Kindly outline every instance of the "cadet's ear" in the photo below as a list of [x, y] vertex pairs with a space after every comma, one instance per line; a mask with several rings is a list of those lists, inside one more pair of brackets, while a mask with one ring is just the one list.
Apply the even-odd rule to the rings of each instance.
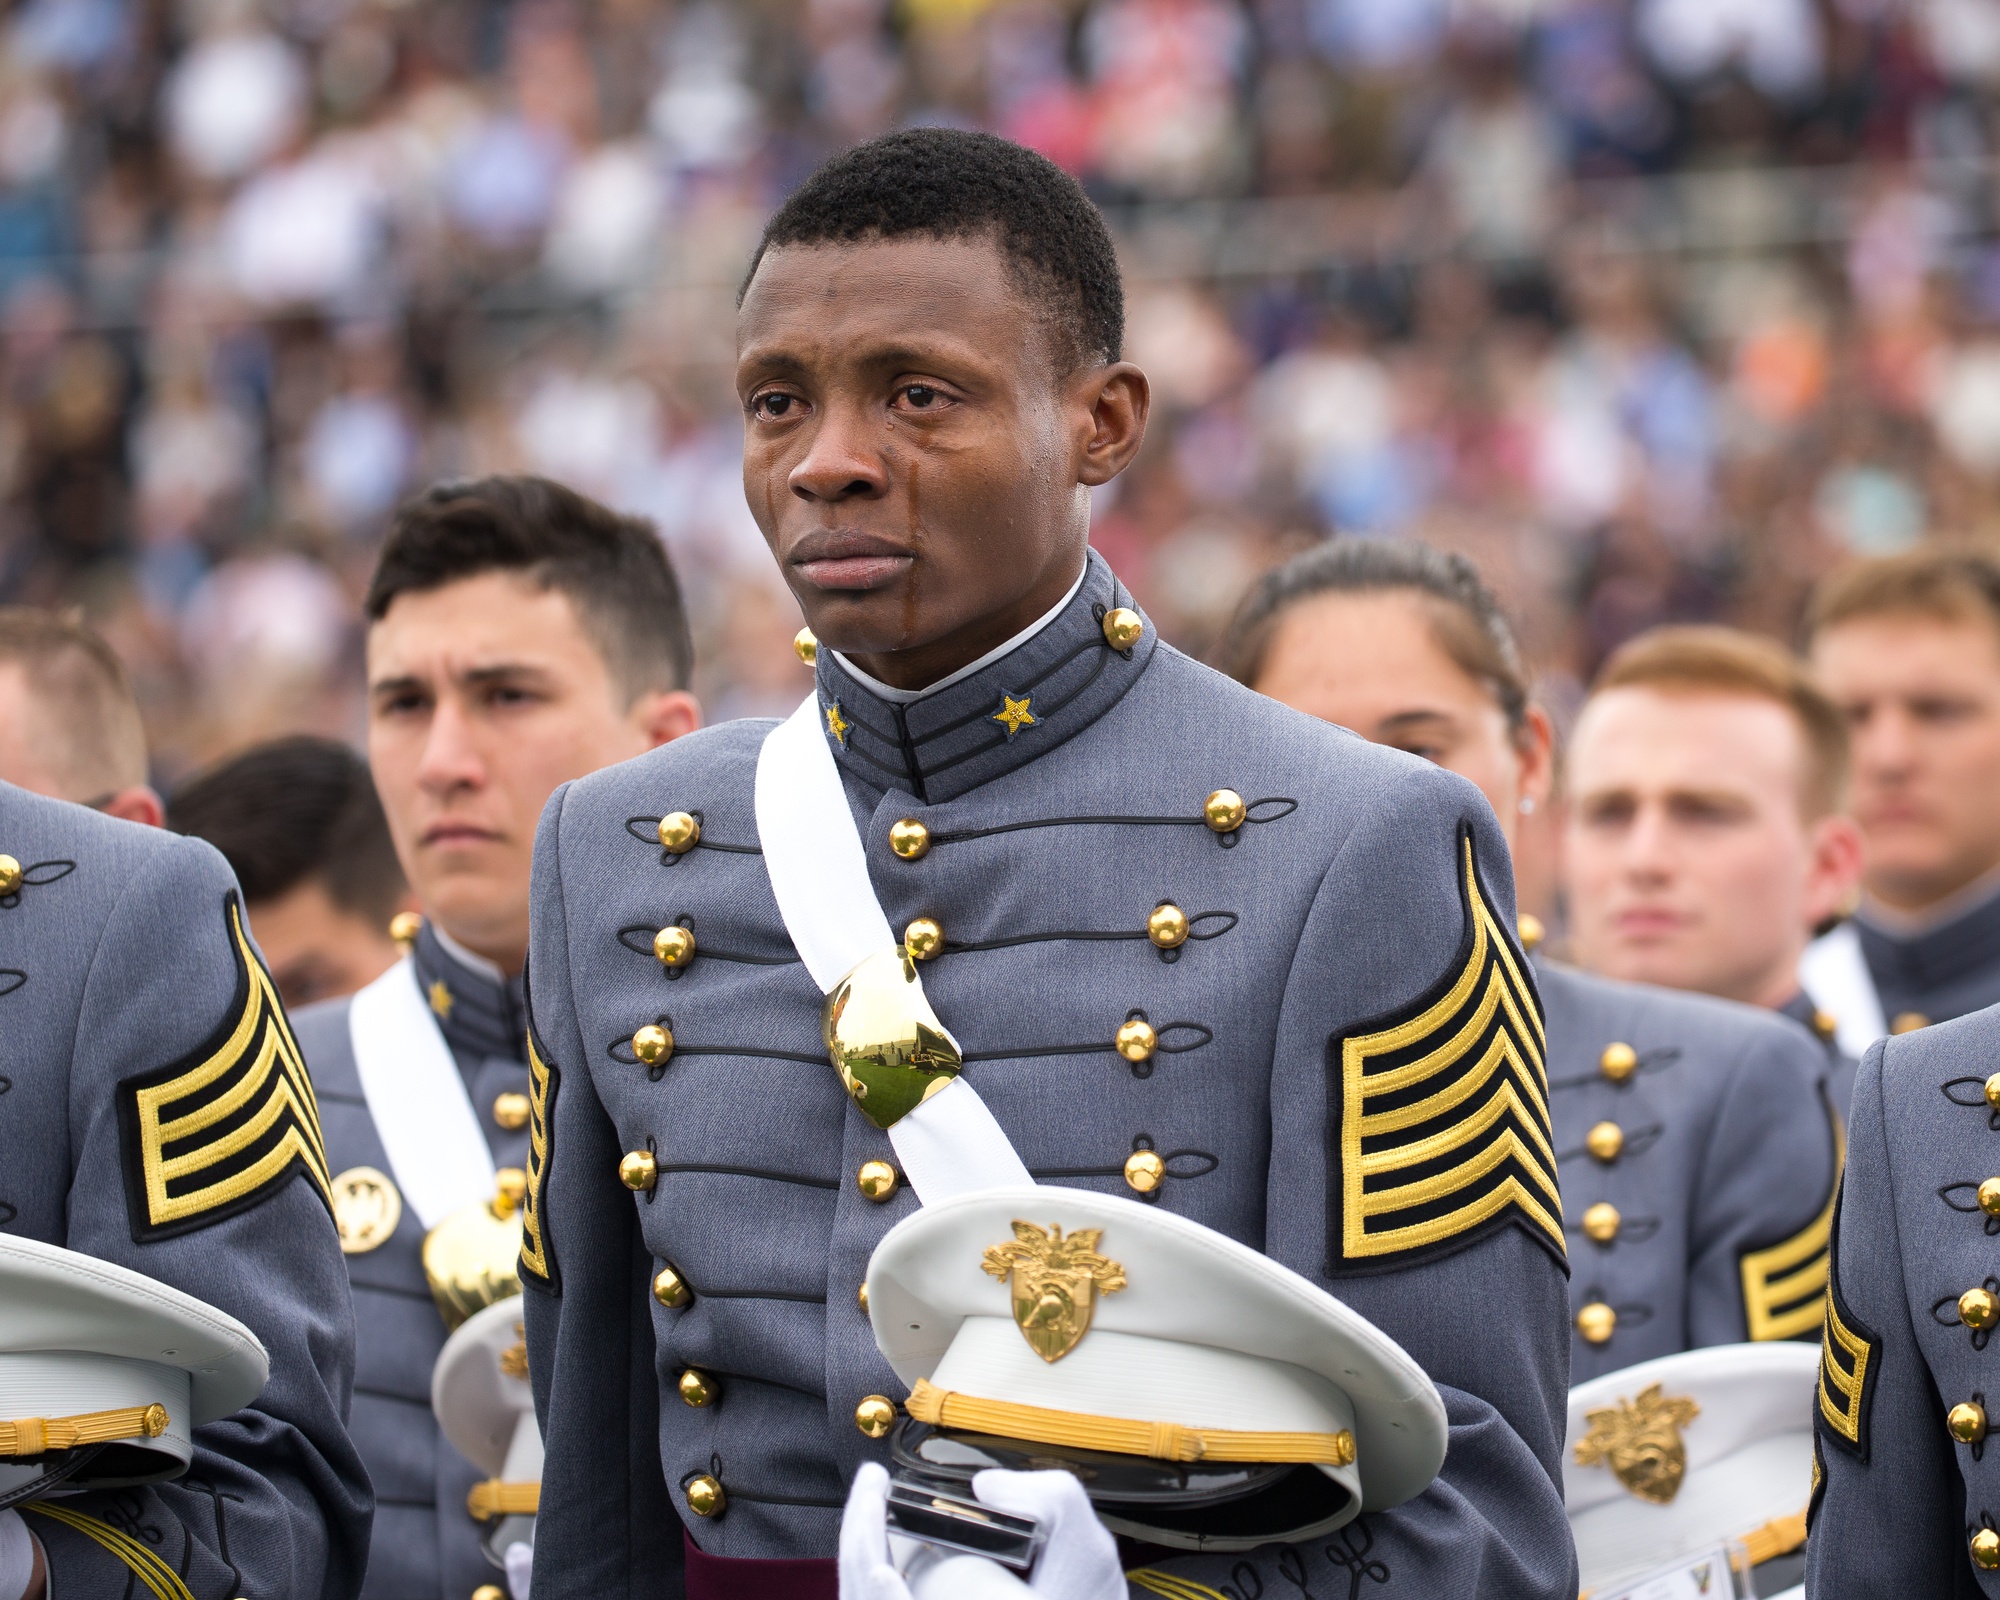
[[646, 740], [649, 748], [655, 748], [697, 730], [703, 723], [702, 711], [696, 697], [684, 690], [650, 691], [639, 696], [634, 702], [628, 714]]
[[1077, 478], [1081, 484], [1093, 487], [1110, 481], [1134, 459], [1143, 443], [1150, 407], [1150, 384], [1142, 370], [1127, 361], [1099, 368], [1085, 369], [1075, 376], [1083, 403], [1089, 407], [1091, 431], [1084, 442]]
[[155, 828], [164, 827], [165, 817], [164, 804], [157, 792], [147, 785], [137, 785], [119, 791], [95, 808], [101, 813]]

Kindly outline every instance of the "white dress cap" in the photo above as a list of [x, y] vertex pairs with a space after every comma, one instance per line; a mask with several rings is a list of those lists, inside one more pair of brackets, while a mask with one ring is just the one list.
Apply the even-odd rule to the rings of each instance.
[[433, 1368], [432, 1407], [447, 1441], [489, 1476], [470, 1493], [465, 1513], [489, 1526], [486, 1541], [493, 1558], [501, 1559], [510, 1543], [532, 1541], [532, 1517], [537, 1508], [544, 1453], [528, 1378], [521, 1297], [518, 1293], [474, 1313], [449, 1337]]
[[0, 1454], [22, 1459], [0, 1467], [0, 1493], [61, 1469], [71, 1460], [68, 1451], [101, 1447], [60, 1481], [65, 1489], [144, 1483], [177, 1477], [192, 1459], [191, 1429], [234, 1413], [254, 1399], [268, 1380], [269, 1361], [259, 1339], [238, 1320], [177, 1289], [106, 1261], [29, 1239], [0, 1235]]
[[1667, 1356], [1599, 1377], [1570, 1390], [1564, 1460], [1566, 1506], [1578, 1549], [1583, 1591], [1599, 1593], [1740, 1539], [1748, 1543], [1753, 1561], [1794, 1550], [1803, 1539], [1803, 1516], [1811, 1493], [1813, 1416], [1819, 1347], [1791, 1341], [1707, 1347]]
[[[1338, 1511], [1285, 1532], [1300, 1537], [1338, 1527], [1363, 1510], [1391, 1507], [1424, 1490], [1442, 1465], [1448, 1430], [1443, 1404], [1428, 1376], [1394, 1341], [1335, 1297], [1254, 1249], [1153, 1205], [1067, 1188], [1037, 1186], [982, 1191], [926, 1207], [895, 1226], [876, 1247], [868, 1273], [868, 1306], [878, 1346], [911, 1392], [909, 1416], [945, 1430], [1167, 1461], [1294, 1463], [1312, 1466], [1346, 1490]], [[1266, 1528], [1250, 1541], [1212, 1535], [1175, 1541], [1172, 1527], [1148, 1523], [1146, 1537], [1215, 1550], [1282, 1537]]]

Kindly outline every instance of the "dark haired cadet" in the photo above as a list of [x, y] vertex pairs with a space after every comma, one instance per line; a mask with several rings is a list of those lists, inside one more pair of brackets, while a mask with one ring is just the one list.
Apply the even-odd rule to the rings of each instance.
[[[531, 983], [535, 1094], [548, 1122], [531, 1173], [524, 1276], [531, 1369], [548, 1442], [533, 1582], [537, 1600], [674, 1594], [833, 1600], [843, 1503], [889, 1459], [894, 1405], [908, 1393], [880, 1354], [859, 1295], [874, 1247], [931, 1180], [903, 1160], [827, 1063], [820, 963], [798, 960], [801, 900], [780, 916], [774, 862], [822, 835], [866, 857], [848, 896], [903, 941], [1005, 1144], [1041, 1180], [1151, 1201], [1237, 1238], [1337, 1294], [1418, 1360], [1445, 1396], [1450, 1454], [1428, 1490], [1301, 1545], [1222, 1554], [1127, 1550], [1135, 1591], [1174, 1596], [1350, 1592], [1575, 1600], [1575, 1567], [1559, 1488], [1567, 1355], [1563, 1234], [1541, 1086], [1538, 1010], [1513, 943], [1511, 874], [1501, 833], [1471, 784], [1278, 707], [1166, 647], [1088, 541], [1091, 493], [1141, 448], [1150, 390], [1120, 352], [1119, 284], [1109, 233], [1074, 182], [1041, 156], [987, 136], [932, 129], [893, 135], [830, 160], [774, 217], [740, 301], [737, 370], [749, 505], [810, 625], [817, 688], [775, 739], [771, 723], [732, 722], [557, 792], [537, 838]], [[816, 812], [777, 807], [773, 747], [808, 762]], [[1046, 1575], [1036, 1594], [1078, 1600], [1082, 1590]], [[1421, 1200], [1398, 1178], [1429, 1160]]]
[[371, 1600], [461, 1600], [500, 1580], [486, 1546], [502, 1557], [516, 1524], [474, 1519], [467, 1496], [485, 1476], [443, 1438], [430, 1410], [432, 1368], [447, 1334], [420, 1259], [428, 1231], [459, 1207], [491, 1201], [507, 1170], [525, 1168], [530, 1135], [521, 975], [527, 947], [530, 854], [535, 820], [556, 785], [640, 753], [699, 724], [699, 709], [684, 689], [691, 664], [687, 625], [674, 575], [653, 528], [542, 478], [500, 477], [438, 485], [398, 510], [367, 593], [368, 763], [404, 873], [425, 915], [400, 928], [410, 955], [356, 995], [300, 1011], [297, 1030], [321, 1093], [334, 1198], [361, 1332], [352, 1431], [377, 1489], [378, 1511], [364, 1596]]
[[[1826, 1058], [1802, 1027], [1758, 1008], [1651, 986], [1611, 981], [1535, 954], [1534, 971], [1547, 1016], [1550, 1103], [1570, 1241], [1571, 1373], [1577, 1382], [1692, 1347], [1817, 1334], [1823, 1306], [1838, 1134], [1822, 1094]], [[1547, 800], [1551, 785], [1551, 724], [1532, 699], [1505, 612], [1469, 560], [1413, 542], [1340, 539], [1295, 558], [1254, 585], [1225, 635], [1221, 657], [1233, 676], [1285, 703], [1435, 762], [1480, 784], [1511, 843], [1519, 818]], [[1523, 943], [1534, 948], [1541, 932], [1525, 918]], [[1758, 1575], [1761, 1592], [1773, 1591], [1775, 1571]], [[1800, 1557], [1782, 1552], [1795, 1576]]]

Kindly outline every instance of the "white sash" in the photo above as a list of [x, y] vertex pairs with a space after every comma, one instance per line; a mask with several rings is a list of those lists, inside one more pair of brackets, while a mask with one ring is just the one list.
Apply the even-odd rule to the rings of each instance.
[[426, 1231], [469, 1202], [492, 1199], [497, 1177], [490, 1150], [455, 1060], [424, 998], [411, 961], [406, 957], [351, 997], [349, 1015], [350, 1038], [362, 1090], [396, 1184]]
[[[768, 735], [760, 751], [755, 782], [755, 812], [765, 866], [787, 931], [818, 988], [828, 993], [863, 959], [900, 943], [889, 927], [868, 875], [866, 855], [833, 758], [821, 730], [816, 693]], [[922, 1103], [887, 1130], [905, 1178], [923, 1204], [990, 1187], [1031, 1185], [1033, 1181], [1002, 1129], [971, 1085], [961, 1077]]]
[[1881, 1003], [1853, 922], [1847, 920], [1809, 944], [1800, 958], [1798, 973], [1801, 986], [1816, 1008], [1836, 1018], [1835, 1042], [1843, 1054], [1857, 1058], [1888, 1031]]

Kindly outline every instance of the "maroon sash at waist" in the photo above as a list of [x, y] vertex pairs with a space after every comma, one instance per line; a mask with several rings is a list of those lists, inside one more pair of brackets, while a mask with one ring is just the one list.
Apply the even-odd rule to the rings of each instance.
[[838, 1563], [832, 1558], [789, 1558], [767, 1559], [728, 1558], [705, 1554], [690, 1537], [686, 1538], [685, 1600], [838, 1600]]

